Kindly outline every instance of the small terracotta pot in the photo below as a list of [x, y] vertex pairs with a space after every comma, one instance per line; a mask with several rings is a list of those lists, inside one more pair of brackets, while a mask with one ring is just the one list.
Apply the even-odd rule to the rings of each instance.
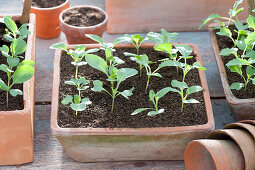
[[[56, 50], [54, 64], [52, 100], [51, 115], [51, 128], [52, 132], [56, 137], [70, 157], [75, 160], [81, 162], [117, 161], [142, 160], [184, 160], [184, 152], [186, 147], [190, 141], [203, 138], [207, 135], [208, 132], [214, 129], [214, 123], [212, 106], [211, 105], [209, 92], [204, 72], [198, 69], [198, 71], [203, 91], [204, 100], [208, 122], [202, 125], [171, 127], [139, 128], [63, 128], [58, 125], [59, 90], [60, 76], [60, 64], [62, 53], [60, 50]], [[193, 48], [194, 52], [197, 56], [197, 61], [202, 65], [201, 57], [197, 46], [193, 44], [186, 44]], [[117, 44], [115, 48], [134, 48], [133, 44]], [[100, 48], [100, 44], [87, 44], [85, 49]], [[151, 43], [144, 43], [140, 48], [153, 48], [155, 44]], [[74, 45], [68, 47], [69, 49], [73, 49]]]
[[246, 124], [250, 122], [245, 121], [241, 121], [244, 123], [238, 123], [240, 122], [230, 124], [226, 126], [225, 125], [225, 129], [243, 129], [248, 131], [253, 137], [255, 141], [255, 126], [251, 124]]
[[195, 140], [189, 143], [185, 151], [185, 166], [187, 170], [243, 170], [244, 168], [244, 158], [241, 150], [237, 144], [234, 141], [230, 140], [218, 140], [206, 139], [202, 139], [200, 140]]
[[[69, 8], [65, 10], [61, 13], [59, 17], [61, 30], [65, 33], [66, 37], [67, 40], [69, 44], [86, 44], [97, 43], [84, 35], [86, 34], [93, 34], [102, 37], [102, 35], [106, 30], [108, 18], [108, 16], [106, 12], [100, 8], [93, 6], [89, 6], [84, 5], [80, 6], [77, 6]], [[85, 27], [81, 27], [70, 25], [64, 22], [63, 19], [63, 14], [69, 10], [76, 9], [78, 8], [91, 8], [102, 12], [105, 16], [105, 18], [103, 22], [99, 24], [93, 26]]]
[[[254, 139], [250, 134], [250, 133], [245, 130], [237, 129], [226, 129], [222, 130], [216, 130], [212, 132], [210, 132], [207, 136], [208, 139], [231, 139], [234, 141], [235, 141], [242, 151], [244, 157], [245, 163], [245, 170], [254, 170], [255, 168], [255, 160], [254, 162], [255, 154], [255, 143]], [[221, 157], [221, 155], [218, 156]]]
[[[0, 165], [16, 165], [21, 164], [28, 163], [33, 161], [33, 149], [34, 135], [33, 128], [34, 130], [34, 125], [35, 93], [35, 75], [28, 81], [23, 84], [23, 92], [24, 108], [23, 110], [5, 111], [0, 111]], [[29, 23], [29, 28], [30, 34], [27, 38], [27, 48], [25, 54], [25, 59], [29, 59], [34, 61], [36, 60], [35, 51], [35, 14], [30, 14]], [[13, 20], [16, 21], [20, 20], [21, 16], [19, 15], [11, 15]], [[0, 14], [0, 19], [4, 16]]]
[[220, 50], [217, 42], [216, 35], [216, 30], [210, 27], [220, 26], [219, 25], [218, 23], [214, 24], [210, 24], [209, 26], [209, 29], [210, 37], [214, 52], [216, 61], [217, 63], [220, 74], [222, 85], [228, 102], [231, 110], [236, 121], [253, 119], [254, 121], [255, 117], [255, 100], [254, 98], [248, 99], [239, 99], [235, 97], [231, 91], [230, 87], [228, 83], [227, 76], [223, 61], [222, 62], [222, 58], [220, 55]]
[[61, 31], [60, 29], [59, 16], [61, 12], [65, 9], [69, 7], [69, 0], [66, 0], [65, 3], [62, 4], [58, 6], [49, 8], [41, 8], [33, 7], [32, 5], [30, 12], [35, 14], [36, 16], [36, 36], [43, 39], [50, 39], [55, 38], [59, 36]]
[[239, 121], [239, 123], [245, 123], [255, 125], [255, 120], [241, 120], [243, 121]]

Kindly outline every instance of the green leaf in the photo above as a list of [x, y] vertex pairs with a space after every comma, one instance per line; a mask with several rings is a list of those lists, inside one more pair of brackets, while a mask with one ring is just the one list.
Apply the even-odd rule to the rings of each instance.
[[65, 44], [61, 43], [55, 43], [57, 44], [52, 44], [54, 45], [50, 46], [50, 49], [59, 49], [67, 52], [67, 48]]
[[182, 91], [184, 90], [182, 89], [188, 88], [188, 86], [185, 82], [181, 82], [177, 80], [172, 80], [171, 83], [172, 86], [178, 88]]
[[96, 35], [90, 34], [85, 34], [85, 36], [97, 42], [101, 45], [103, 46], [104, 43], [103, 42], [102, 38]]
[[242, 66], [236, 65], [232, 66], [227, 67], [232, 71], [230, 72], [235, 72], [242, 76]]
[[222, 17], [218, 14], [210, 14], [208, 17], [208, 18], [202, 20], [202, 22], [198, 29], [199, 30], [208, 22], [215, 19], [220, 18]]
[[246, 47], [245, 40], [243, 39], [239, 40], [236, 40], [235, 42], [237, 46], [240, 50], [244, 50]]
[[204, 71], [207, 69], [203, 67], [199, 64], [201, 63], [196, 62], [194, 64], [193, 62], [193, 67], [198, 69]]
[[86, 60], [87, 63], [92, 67], [100, 71], [101, 71], [107, 75], [108, 75], [108, 66], [105, 60], [98, 56], [91, 54], [89, 54], [85, 56]]
[[89, 98], [84, 98], [82, 99], [82, 103], [83, 103], [87, 105], [93, 104], [92, 103]]
[[138, 72], [137, 70], [130, 68], [121, 68], [121, 70], [120, 68], [116, 74], [117, 78], [117, 83], [120, 84], [120, 83], [128, 78], [133, 76], [137, 74]]
[[23, 39], [19, 38], [17, 39], [16, 39], [11, 43], [11, 47], [10, 48], [13, 55], [16, 56], [25, 52], [26, 51], [26, 47], [27, 47], [26, 43]]
[[177, 50], [178, 48], [178, 50], [182, 55], [184, 58], [188, 58], [186, 57], [190, 56], [191, 52], [192, 54], [193, 48], [187, 45], [176, 44], [174, 45]]
[[219, 32], [215, 33], [218, 35], [225, 36], [232, 38], [232, 34], [230, 30], [226, 27], [221, 27]]
[[13, 37], [7, 34], [4, 34], [3, 37], [10, 42], [11, 42], [15, 39]]
[[157, 51], [161, 51], [164, 52], [168, 54], [171, 54], [172, 46], [172, 44], [167, 42], [165, 42], [160, 44], [159, 44], [155, 46], [154, 45], [154, 49]]
[[141, 55], [135, 55], [136, 60], [135, 61], [139, 64], [143, 65], [144, 66], [148, 66], [150, 61], [149, 60], [148, 56], [145, 54]]
[[7, 65], [3, 64], [0, 65], [0, 70], [6, 72], [7, 73], [9, 73], [14, 72], [10, 69], [9, 68]]
[[18, 65], [19, 63], [19, 58], [7, 57], [7, 62], [9, 66], [14, 67]]
[[78, 95], [74, 95], [74, 103], [77, 104], [81, 103], [81, 97]]
[[165, 30], [166, 29], [161, 29], [161, 33], [163, 37], [166, 42], [170, 42], [170, 41], [175, 39], [178, 35], [178, 33], [174, 32], [176, 33], [170, 33]]
[[31, 33], [28, 29], [28, 24], [24, 24], [20, 27], [19, 31], [21, 36], [22, 34], [24, 36], [25, 35], [26, 36], [30, 34]]
[[4, 18], [4, 22], [6, 26], [11, 32], [15, 34], [15, 33], [18, 29], [16, 23], [12, 20], [11, 16], [5, 16]]
[[9, 47], [5, 45], [3, 45], [0, 49], [1, 52], [5, 52], [7, 55], [9, 52]]
[[69, 95], [68, 95], [60, 102], [64, 105], [66, 105], [73, 102], [73, 97]]
[[255, 17], [251, 15], [250, 14], [246, 21], [248, 23], [249, 27], [255, 30]]
[[31, 66], [27, 65], [23, 65], [19, 67], [18, 67], [16, 71], [14, 72], [13, 77], [13, 84], [18, 84], [23, 83], [27, 81], [33, 77], [34, 73], [34, 68]]
[[171, 87], [167, 87], [162, 89], [156, 93], [155, 98], [159, 99], [166, 95], [169, 91], [172, 91], [172, 88]]
[[234, 60], [230, 60], [226, 65], [227, 67], [232, 66], [241, 65], [239, 66], [244, 65], [250, 65], [248, 61], [244, 59], [232, 59]]
[[113, 47], [117, 45], [116, 44], [120, 43], [121, 42], [130, 42], [131, 40], [131, 38], [130, 37], [122, 36], [124, 37], [120, 37], [114, 40]]
[[199, 101], [195, 99], [191, 99], [187, 100], [184, 100], [183, 103], [199, 103]]
[[151, 108], [138, 108], [140, 109], [136, 109], [131, 115], [135, 115], [146, 110], [153, 109]]
[[247, 38], [244, 40], [246, 45], [248, 46], [248, 45], [252, 44], [255, 40], [255, 32], [251, 32], [253, 33], [248, 34]]
[[86, 104], [85, 103], [81, 103], [77, 104], [73, 103], [69, 106], [75, 111], [84, 111], [86, 108]]
[[9, 90], [9, 87], [5, 84], [1, 78], [0, 79], [0, 89], [4, 90], [5, 91]]
[[203, 90], [203, 88], [199, 86], [192, 86], [188, 88], [186, 92], [187, 95], [198, 92]]
[[93, 49], [89, 49], [85, 52], [88, 54], [97, 52], [101, 49], [95, 48]]
[[158, 44], [160, 44], [164, 42], [163, 37], [161, 34], [152, 32], [149, 32], [147, 35], [147, 36], [149, 39], [150, 40]]
[[104, 91], [103, 84], [100, 80], [95, 80], [93, 83], [94, 87], [90, 90], [97, 92], [101, 92], [103, 89]]
[[134, 87], [129, 90], [124, 90], [123, 92], [119, 92], [119, 94], [120, 94], [127, 99], [129, 99], [129, 97], [133, 95], [133, 93]]
[[123, 64], [126, 62], [124, 61], [118, 57], [113, 57], [113, 62], [118, 65]]
[[11, 88], [10, 93], [13, 97], [16, 97], [18, 95], [23, 95], [23, 92], [21, 90], [17, 89], [12, 89]]
[[146, 74], [149, 76], [153, 76], [163, 78], [161, 75], [162, 74], [156, 73], [150, 73], [152, 74], [148, 73]]
[[160, 69], [167, 66], [176, 66], [182, 68], [181, 65], [181, 63], [177, 61], [169, 60], [167, 60], [159, 64], [158, 69]]
[[243, 88], [245, 86], [243, 85], [245, 84], [236, 82], [234, 83], [230, 86], [230, 89], [235, 90], [239, 90]]
[[35, 66], [35, 62], [32, 60], [24, 60], [20, 63], [19, 63], [18, 67], [25, 65], [33, 67]]
[[112, 50], [109, 48], [108, 47], [105, 51], [105, 53], [107, 61], [110, 61], [108, 62], [112, 61], [113, 57]]
[[160, 114], [164, 112], [164, 109], [160, 109], [157, 111], [151, 111], [146, 115], [150, 116], [154, 116]]
[[255, 58], [255, 51], [252, 50], [248, 52], [242, 57], [252, 58]]
[[155, 92], [152, 90], [150, 90], [149, 92], [149, 96], [150, 102], [151, 100], [154, 104], [154, 102], [155, 98], [154, 100], [155, 96]]
[[238, 30], [246, 30], [248, 27], [248, 25], [245, 25], [241, 22], [235, 22], [235, 25]]
[[248, 77], [249, 78], [255, 75], [255, 68], [250, 67], [252, 66], [247, 66], [246, 69], [246, 73]]
[[220, 53], [220, 55], [224, 56], [228, 56], [232, 54], [235, 54], [236, 56], [238, 49], [239, 48], [230, 48], [232, 49], [228, 48], [224, 48], [226, 49], [222, 49]]

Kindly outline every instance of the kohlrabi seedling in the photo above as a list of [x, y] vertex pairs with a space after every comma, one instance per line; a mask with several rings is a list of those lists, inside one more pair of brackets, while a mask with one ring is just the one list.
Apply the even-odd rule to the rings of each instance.
[[[185, 82], [181, 82], [176, 80], [172, 80], [171, 85], [171, 86], [175, 88], [173, 88], [169, 87], [169, 91], [175, 92], [179, 94], [181, 97], [182, 102], [181, 111], [183, 111], [184, 102], [185, 103], [198, 103], [200, 102], [195, 99], [187, 99], [187, 98], [190, 94], [198, 92], [203, 90], [203, 88], [199, 86], [194, 86], [188, 87], [188, 86]], [[184, 91], [186, 88], [186, 92]]]
[[149, 95], [149, 100], [153, 103], [154, 107], [155, 108], [140, 108], [135, 110], [131, 115], [136, 115], [146, 110], [153, 110], [147, 113], [148, 116], [154, 116], [160, 114], [164, 112], [164, 109], [159, 109], [158, 105], [159, 99], [166, 95], [169, 91], [171, 91], [172, 88], [171, 87], [167, 87], [165, 88], [164, 88], [159, 91], [155, 94], [156, 93], [152, 90], [150, 90]]
[[148, 38], [140, 35], [141, 34], [131, 35], [125, 34], [124, 37], [121, 37], [122, 39], [128, 42], [133, 44], [136, 49], [137, 53], [137, 55], [139, 55], [139, 51], [140, 47], [144, 41], [148, 40]]
[[83, 77], [78, 78], [80, 79], [75, 79], [71, 78], [69, 81], [65, 81], [65, 84], [73, 86], [75, 86], [78, 91], [78, 95], [70, 96], [72, 95], [68, 95], [60, 102], [65, 105], [70, 104], [71, 109], [72, 109], [76, 112], [76, 116], [78, 111], [84, 111], [88, 105], [92, 103], [89, 99], [90, 98], [81, 98], [81, 91], [84, 91], [88, 89], [89, 88], [88, 84], [91, 82], [87, 80]]
[[161, 34], [159, 33], [149, 32], [147, 35], [148, 39], [158, 44], [165, 43], [165, 42], [169, 43], [173, 40], [178, 36], [178, 33], [172, 33], [168, 32], [164, 29], [161, 29]]

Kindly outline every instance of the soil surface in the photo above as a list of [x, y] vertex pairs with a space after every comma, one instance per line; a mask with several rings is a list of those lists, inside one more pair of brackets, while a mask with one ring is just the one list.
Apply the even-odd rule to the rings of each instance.
[[58, 6], [66, 2], [66, 0], [34, 0], [32, 1], [32, 5], [33, 7], [42, 8], [49, 8]]
[[103, 22], [105, 19], [105, 15], [100, 11], [95, 9], [89, 8], [76, 8], [78, 9], [73, 9], [69, 10], [63, 14], [63, 21], [68, 24], [71, 25], [80, 27], [84, 27], [93, 26]]
[[[225, 66], [225, 68], [227, 75], [227, 79], [230, 86], [231, 86], [231, 84], [235, 82], [239, 82], [244, 83], [243, 79], [242, 78], [239, 74], [231, 72], [230, 70], [226, 65], [230, 60], [235, 59], [235, 56], [233, 55], [229, 55], [231, 56], [222, 56], [222, 59]], [[240, 90], [231, 90], [233, 94], [236, 98], [243, 99], [251, 98], [255, 98], [255, 85], [252, 84], [252, 82], [251, 80], [247, 86], [247, 90], [245, 91], [244, 87]], [[232, 48], [234, 45], [232, 41], [229, 37], [224, 36], [220, 36], [216, 34], [216, 36], [218, 44], [220, 51], [225, 48]], [[234, 32], [235, 26], [230, 26], [229, 28], [231, 31], [233, 35], [233, 38], [235, 39], [237, 38], [237, 34], [238, 33]], [[243, 66], [243, 72], [245, 76], [246, 74], [246, 68], [247, 67]], [[238, 53], [240, 56], [243, 52], [244, 51], [240, 50], [239, 49]], [[254, 65], [255, 67], [255, 64]]]
[[[24, 108], [23, 95], [21, 96], [19, 95], [15, 97], [12, 97], [9, 93], [9, 106], [7, 110], [6, 105], [6, 91], [4, 91], [0, 89], [0, 111], [21, 110], [25, 109]], [[3, 36], [5, 33], [5, 28], [6, 30], [5, 24], [1, 23], [0, 24], [0, 47], [2, 47], [4, 45], [10, 46], [10, 43], [6, 40], [3, 37]], [[8, 79], [6, 73], [0, 70], [0, 78], [7, 84]], [[7, 64], [7, 60], [6, 57], [1, 55], [1, 51], [0, 54], [0, 64]], [[13, 85], [12, 89], [19, 89], [23, 91], [23, 84]], [[21, 24], [17, 23], [18, 28]]]
[[[144, 93], [147, 80], [145, 69], [143, 69], [142, 78], [137, 75], [131, 78], [126, 79], [120, 86], [119, 91], [130, 89], [135, 86], [133, 94], [128, 100], [120, 95], [115, 100], [114, 113], [111, 114], [111, 105], [112, 99], [107, 93], [103, 92], [100, 93], [91, 91], [90, 89], [82, 93], [82, 97], [89, 97], [93, 104], [87, 106], [86, 111], [78, 112], [77, 117], [74, 111], [66, 105], [61, 104], [61, 100], [67, 95], [72, 95], [77, 94], [77, 90], [73, 87], [63, 83], [73, 77], [74, 79], [75, 68], [70, 64], [72, 60], [70, 56], [63, 54], [61, 58], [61, 70], [59, 102], [58, 123], [60, 127], [71, 128], [84, 128], [88, 127], [99, 128], [132, 128], [155, 127], [165, 127], [184, 126], [205, 124], [207, 123], [207, 119], [204, 101], [202, 91], [191, 95], [190, 98], [194, 98], [201, 102], [198, 104], [185, 104], [183, 113], [181, 110], [181, 98], [177, 93], [170, 92], [159, 100], [159, 108], [164, 108], [165, 112], [154, 117], [148, 117], [146, 111], [132, 117], [130, 113], [139, 108], [153, 108], [153, 104], [149, 100], [148, 93]], [[168, 67], [160, 70], [159, 73], [165, 78], [153, 77], [151, 78], [148, 92], [152, 89], [156, 92], [163, 88], [170, 86], [170, 83], [173, 79], [182, 80], [181, 74], [177, 77], [177, 72], [175, 67]], [[91, 81], [90, 87], [94, 86], [92, 82], [97, 79], [102, 81], [105, 89], [110, 90], [110, 83], [104, 79], [106, 79], [106, 75], [101, 72], [87, 65], [79, 67], [79, 76], [82, 76]], [[113, 56], [117, 56], [126, 61], [126, 63], [120, 66], [124, 68], [134, 68], [138, 70], [138, 64], [123, 55], [123, 52], [137, 53], [135, 49], [121, 48], [123, 49], [117, 49]], [[147, 48], [145, 49], [140, 49], [140, 54], [147, 54], [150, 58], [151, 62], [168, 57], [159, 52]], [[197, 70], [191, 70], [186, 77], [186, 81], [189, 86], [196, 85], [201, 85]], [[96, 52], [95, 54], [104, 57], [104, 51]], [[152, 70], [157, 69], [158, 63], [151, 66]], [[190, 59], [189, 63], [193, 63], [196, 59]]]

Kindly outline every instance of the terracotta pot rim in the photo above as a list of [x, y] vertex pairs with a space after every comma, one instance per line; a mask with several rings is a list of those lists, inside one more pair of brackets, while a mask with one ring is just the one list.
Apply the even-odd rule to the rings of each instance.
[[[201, 85], [204, 89], [203, 92], [204, 100], [206, 108], [208, 123], [201, 125], [169, 127], [141, 128], [63, 128], [59, 127], [57, 122], [58, 106], [59, 82], [60, 77], [59, 74], [59, 63], [61, 54], [61, 50], [56, 50], [54, 65], [53, 78], [54, 82], [53, 83], [53, 92], [58, 92], [51, 96], [53, 101], [51, 109], [51, 127], [53, 134], [61, 134], [61, 135], [65, 134], [67, 135], [71, 133], [77, 135], [81, 134], [94, 135], [98, 135], [102, 134], [107, 135], [131, 135], [142, 134], [146, 135], [157, 134], [182, 133], [185, 133], [193, 131], [213, 130], [215, 125], [214, 122], [213, 113], [208, 87], [206, 81], [202, 81], [202, 78], [206, 80], [204, 71], [199, 70], [199, 74]], [[187, 43], [172, 43], [175, 44], [186, 44], [192, 47], [195, 54], [197, 54], [197, 61], [202, 65], [201, 57], [197, 46], [193, 44]], [[123, 43], [117, 45], [116, 48], [126, 47], [130, 48], [134, 48], [132, 44], [127, 44]], [[86, 44], [87, 49], [92, 48], [97, 48], [101, 46], [98, 44]], [[156, 44], [154, 43], [144, 43], [140, 48], [152, 47]], [[68, 48], [72, 48], [76, 45], [69, 45]]]
[[220, 74], [221, 79], [223, 88], [227, 99], [229, 103], [233, 104], [231, 105], [248, 104], [255, 104], [255, 98], [239, 99], [235, 97], [230, 89], [230, 87], [227, 80], [227, 76], [223, 62], [221, 56], [219, 55], [220, 51], [218, 45], [215, 32], [215, 29], [210, 27], [220, 26], [219, 25], [221, 24], [215, 23], [211, 23], [213, 24], [209, 24], [208, 28], [210, 35], [212, 44], [217, 44], [217, 46], [212, 45], [215, 52], [215, 56], [218, 67]]
[[[80, 5], [78, 6], [70, 7], [64, 10], [60, 13], [59, 18], [60, 22], [67, 27], [69, 27], [77, 29], [89, 29], [87, 28], [91, 29], [102, 26], [106, 24], [108, 20], [108, 16], [106, 12], [102, 9], [98, 7], [89, 5]], [[91, 26], [80, 27], [71, 25], [66, 23], [63, 21], [63, 17], [62, 17], [65, 12], [69, 10], [76, 9], [78, 8], [90, 8], [95, 9], [101, 12], [105, 15], [105, 17], [104, 21], [98, 24]]]
[[[57, 6], [53, 7], [46, 8], [42, 8], [31, 6], [31, 8], [36, 10], [43, 11], [47, 11], [54, 10], [58, 8], [60, 8], [64, 6], [68, 3], [69, 3], [69, 0], [66, 0], [65, 2]], [[24, 3], [24, 0], [23, 1]]]
[[[18, 111], [19, 113], [20, 114], [30, 114], [31, 106], [34, 103], [31, 103], [30, 98], [30, 90], [32, 89], [31, 85], [32, 83], [32, 79], [36, 78], [34, 74], [33, 78], [28, 81], [24, 83], [23, 84], [23, 93], [24, 109], [20, 110], [2, 111], [0, 111], [0, 117], [1, 119], [1, 115], [10, 114], [17, 114]], [[27, 40], [27, 48], [25, 54], [26, 59], [32, 59], [31, 56], [32, 58], [31, 54], [33, 54], [33, 47], [32, 49], [33, 40], [32, 42], [35, 33], [34, 29], [34, 25], [30, 24], [30, 21], [29, 24], [29, 31], [32, 33], [28, 35]], [[20, 18], [20, 15], [14, 14], [6, 14], [9, 16], [11, 16], [15, 21], [15, 18]], [[35, 14], [30, 14], [29, 20], [35, 22]], [[2, 15], [0, 13], [0, 18], [6, 16], [6, 15]]]

